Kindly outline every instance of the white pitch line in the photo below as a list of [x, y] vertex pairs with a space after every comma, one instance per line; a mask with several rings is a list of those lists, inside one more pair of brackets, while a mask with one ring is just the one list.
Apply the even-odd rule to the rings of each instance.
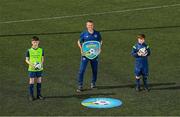
[[19, 20], [9, 21], [1, 21], [0, 24], [4, 24], [17, 23], [25, 22], [40, 21], [47, 20], [62, 19], [69, 18], [82, 17], [87, 16], [102, 15], [106, 14], [119, 13], [129, 12], [136, 11], [148, 10], [155, 9], [166, 8], [171, 7], [180, 6], [180, 4], [174, 4], [170, 5], [164, 5], [160, 6], [148, 7], [141, 8], [129, 9], [124, 10], [112, 11], [105, 12], [93, 13], [82, 14], [76, 15], [63, 16], [55, 17], [44, 18], [30, 19]]

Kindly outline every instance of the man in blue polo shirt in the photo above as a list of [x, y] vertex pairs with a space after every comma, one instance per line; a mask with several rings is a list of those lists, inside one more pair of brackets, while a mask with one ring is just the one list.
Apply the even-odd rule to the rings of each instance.
[[[82, 55], [81, 58], [80, 68], [78, 76], [78, 87], [77, 92], [79, 92], [83, 91], [83, 81], [84, 73], [86, 69], [88, 62], [89, 60], [91, 65], [92, 71], [92, 76], [91, 87], [92, 89], [96, 87], [97, 74], [98, 66], [98, 57], [95, 58], [91, 60], [86, 57]], [[92, 20], [88, 20], [86, 23], [86, 27], [87, 29], [80, 34], [80, 39], [78, 41], [78, 45], [80, 49], [81, 53], [82, 54], [83, 54], [82, 49], [82, 45], [84, 42], [91, 41], [97, 41], [101, 43], [102, 46], [102, 41], [100, 33], [98, 31], [94, 30], [94, 24]]]

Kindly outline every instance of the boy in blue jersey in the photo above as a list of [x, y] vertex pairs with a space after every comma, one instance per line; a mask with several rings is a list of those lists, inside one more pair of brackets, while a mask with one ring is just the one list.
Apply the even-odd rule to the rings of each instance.
[[[92, 70], [92, 76], [91, 87], [92, 89], [96, 87], [97, 74], [98, 68], [98, 57], [94, 58], [95, 59], [91, 60], [82, 55], [81, 56], [80, 71], [79, 69], [78, 80], [78, 87], [77, 92], [79, 92], [83, 91], [83, 83], [84, 73], [86, 69], [88, 62], [90, 62]], [[86, 23], [86, 26], [87, 30], [83, 31], [80, 35], [80, 39], [78, 41], [78, 45], [80, 49], [81, 53], [81, 54], [83, 53], [82, 50], [82, 45], [84, 42], [91, 41], [99, 41], [101, 44], [102, 46], [102, 42], [101, 35], [98, 31], [94, 30], [94, 24], [92, 20], [88, 20]]]
[[43, 100], [44, 98], [41, 94], [41, 85], [42, 75], [44, 59], [44, 50], [41, 48], [39, 48], [39, 38], [35, 36], [33, 37], [32, 38], [32, 42], [31, 40], [32, 46], [31, 48], [27, 50], [26, 55], [26, 60], [25, 60], [26, 62], [29, 66], [28, 70], [29, 74], [29, 100], [31, 101], [35, 100], [34, 95], [34, 81], [36, 78], [37, 84], [37, 99]]
[[140, 91], [141, 90], [140, 85], [140, 76], [144, 77], [143, 78], [144, 88], [147, 92], [148, 91], [150, 90], [148, 86], [147, 80], [148, 76], [148, 57], [150, 54], [150, 50], [149, 46], [145, 43], [145, 36], [144, 34], [140, 34], [137, 36], [138, 42], [138, 43], [133, 46], [132, 53], [131, 51], [132, 56], [134, 56], [136, 60], [135, 61], [135, 70], [136, 86], [136, 91]]

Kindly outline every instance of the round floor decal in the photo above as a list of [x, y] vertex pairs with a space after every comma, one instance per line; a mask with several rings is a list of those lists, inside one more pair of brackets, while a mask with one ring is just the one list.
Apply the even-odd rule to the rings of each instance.
[[81, 103], [82, 105], [87, 107], [90, 108], [110, 108], [117, 107], [122, 105], [122, 101], [118, 99], [110, 98], [90, 98], [83, 100]]

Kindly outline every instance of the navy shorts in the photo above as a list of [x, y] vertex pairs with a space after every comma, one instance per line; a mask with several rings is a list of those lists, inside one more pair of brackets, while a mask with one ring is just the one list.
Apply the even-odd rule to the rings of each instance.
[[32, 72], [29, 71], [29, 77], [31, 78], [35, 78], [42, 77], [42, 71]]
[[136, 67], [135, 70], [135, 75], [139, 77], [139, 76], [143, 75], [141, 76], [147, 77], [148, 75], [148, 67], [142, 67], [140, 68]]

